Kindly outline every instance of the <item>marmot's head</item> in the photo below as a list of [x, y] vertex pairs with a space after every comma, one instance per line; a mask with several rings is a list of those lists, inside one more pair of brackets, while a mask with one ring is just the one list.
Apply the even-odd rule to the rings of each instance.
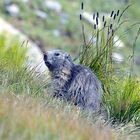
[[66, 53], [59, 50], [51, 50], [53, 51], [49, 51], [44, 54], [44, 60], [46, 65], [51, 72], [53, 72], [53, 71], [61, 69], [62, 70], [64, 68], [70, 70], [72, 69], [73, 63], [70, 55]]

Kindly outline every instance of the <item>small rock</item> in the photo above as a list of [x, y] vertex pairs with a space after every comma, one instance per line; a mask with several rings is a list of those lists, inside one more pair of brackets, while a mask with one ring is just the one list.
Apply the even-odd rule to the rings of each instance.
[[42, 19], [46, 19], [47, 18], [47, 14], [44, 12], [40, 10], [36, 10], [35, 12], [37, 16], [41, 18]]
[[[5, 33], [5, 32], [10, 34], [12, 36], [18, 37], [16, 38], [20, 40], [21, 46], [23, 44], [23, 47], [27, 47], [27, 52], [26, 57], [27, 55], [28, 59], [26, 63], [26, 65], [32, 69], [33, 68], [35, 68], [35, 71], [39, 73], [43, 73], [45, 72], [47, 68], [43, 60], [43, 56], [41, 51], [37, 45], [33, 42], [24, 34], [15, 28], [10, 24], [1, 18], [0, 19], [0, 33]], [[24, 44], [22, 43], [24, 42]], [[6, 45], [5, 47], [7, 47]], [[21, 47], [20, 45], [19, 47]]]
[[17, 35], [19, 34], [19, 31], [10, 24], [1, 18], [0, 19], [0, 33], [3, 32], [8, 32], [16, 36]]
[[68, 15], [65, 13], [61, 13], [60, 16], [61, 23], [64, 24], [68, 23]]
[[112, 54], [112, 58], [115, 62], [120, 63], [124, 62], [124, 57], [120, 54], [115, 52], [113, 53]]
[[20, 11], [18, 6], [15, 4], [10, 4], [12, 5], [7, 5], [6, 7], [6, 11], [12, 16], [17, 17], [19, 13], [19, 11]]
[[118, 36], [115, 36], [114, 39], [114, 46], [118, 48], [123, 48], [125, 46], [123, 42], [120, 40]]
[[55, 37], [59, 37], [60, 35], [60, 31], [58, 29], [54, 29], [56, 30], [52, 30], [54, 31], [52, 32]]
[[45, 3], [45, 4], [48, 9], [56, 11], [58, 13], [60, 13], [62, 9], [62, 7], [60, 3], [58, 1], [46, 0]]

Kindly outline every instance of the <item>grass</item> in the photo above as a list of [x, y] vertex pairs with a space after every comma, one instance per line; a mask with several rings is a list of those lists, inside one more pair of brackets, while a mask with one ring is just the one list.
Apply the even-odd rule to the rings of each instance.
[[[45, 1], [41, 0], [30, 1], [28, 5], [24, 3], [19, 0], [13, 0], [12, 2], [18, 5], [20, 9], [20, 14], [16, 17], [12, 17], [8, 14], [7, 13], [4, 6], [4, 1], [0, 1], [0, 15], [17, 28], [22, 31], [26, 34], [33, 40], [40, 45], [49, 48], [60, 48], [64, 49], [69, 52], [70, 52], [74, 55], [78, 53], [79, 46], [81, 45], [81, 29], [79, 25], [79, 17], [78, 17], [80, 10], [80, 4], [81, 0], [73, 1], [68, 1], [62, 0], [58, 1], [61, 3], [63, 13], [65, 13], [68, 20], [64, 25], [65, 26], [61, 26], [61, 19], [60, 15], [55, 12], [48, 9], [42, 3]], [[122, 1], [114, 0], [115, 1], [109, 0], [95, 0], [94, 2], [91, 0], [85, 0], [84, 3], [85, 11], [87, 11], [90, 13], [97, 12], [97, 11], [101, 13], [108, 13], [113, 9], [117, 10], [123, 8], [127, 5]], [[129, 9], [127, 13], [123, 18], [127, 18], [132, 21], [131, 22], [135, 21], [139, 22], [139, 4], [140, 4], [139, 0], [129, 0], [129, 2], [133, 4], [132, 5]], [[119, 51], [125, 56], [128, 54], [129, 50], [128, 48], [132, 47], [131, 40], [135, 34], [137, 30], [135, 27], [133, 30], [129, 30], [126, 36], [122, 39], [127, 47], [122, 51]], [[35, 13], [35, 9], [39, 9], [43, 11], [48, 15], [47, 19], [39, 19]], [[56, 36], [53, 32], [58, 29], [60, 32], [60, 36]], [[126, 31], [128, 27], [127, 23], [121, 30], [122, 31]], [[136, 45], [136, 49], [137, 50], [140, 43], [140, 39], [139, 38]], [[136, 52], [136, 56], [138, 57], [140, 55]], [[138, 72], [139, 70], [139, 66], [138, 66], [137, 70]], [[119, 32], [118, 35], [122, 35]]]
[[108, 117], [108, 118], [112, 120], [113, 123], [121, 123], [126, 124], [129, 122], [134, 122], [134, 124], [139, 124], [139, 122], [133, 118], [137, 117], [139, 118], [139, 114], [136, 114], [139, 112], [140, 108], [140, 92], [139, 94], [140, 89], [140, 85], [135, 78], [123, 78], [125, 79], [118, 80], [114, 80], [114, 83], [112, 80], [110, 91], [110, 93], [106, 93], [104, 96], [104, 101], [105, 105], [104, 105], [107, 111]]
[[[69, 104], [53, 98], [47, 93], [48, 89], [43, 84], [41, 77], [37, 77], [36, 73], [32, 73], [35, 71], [30, 71], [26, 68], [24, 63], [26, 60], [26, 51], [23, 46], [19, 49], [20, 44], [18, 41], [14, 42], [14, 38], [5, 34], [1, 36], [0, 43], [0, 50], [1, 54], [0, 65], [1, 65], [0, 70], [0, 127], [0, 139], [4, 140], [21, 139], [25, 140], [26, 139], [34, 140], [35, 139], [68, 139], [70, 140], [75, 139], [79, 140], [94, 139], [102, 140], [107, 139], [111, 140], [116, 138], [118, 134], [115, 134], [114, 130], [109, 127], [104, 125], [101, 120], [95, 123], [91, 121], [90, 117], [79, 109]], [[8, 45], [6, 48], [6, 43]]]
[[[65, 139], [70, 140], [75, 139], [80, 140], [95, 139], [102, 140], [106, 139], [111, 140], [115, 139], [116, 135], [109, 127], [102, 125], [98, 124], [90, 125], [86, 120], [79, 117], [79, 111], [75, 109], [71, 110], [70, 106], [63, 107], [58, 106], [59, 108], [57, 109], [53, 107], [52, 108], [50, 103], [46, 103], [47, 99], [45, 100], [37, 98], [36, 99], [31, 97], [25, 96], [16, 96], [11, 94], [1, 93], [0, 98], [0, 139], [4, 140], [9, 139], [16, 139], [14, 140], [23, 139], [28, 139], [32, 140], [37, 139], [43, 139], [41, 140], [49, 139], [56, 140], [61, 139], [61, 140]], [[57, 105], [57, 103], [55, 100], [55, 105]]]
[[[89, 67], [97, 74], [99, 78], [102, 82], [104, 89], [103, 101], [103, 105], [105, 109], [107, 112], [107, 119], [111, 120], [113, 124], [120, 123], [126, 124], [129, 122], [133, 122], [133, 123], [138, 125], [139, 121], [134, 119], [136, 118], [139, 120], [140, 102], [140, 83], [134, 74], [133, 71], [135, 51], [135, 45], [137, 40], [139, 36], [139, 29], [138, 31], [136, 35], [135, 34], [136, 37], [134, 41], [133, 49], [130, 63], [124, 71], [120, 68], [124, 66], [120, 64], [118, 65], [113, 61], [112, 56], [114, 49], [114, 45], [115, 45], [114, 41], [113, 41], [116, 34], [120, 28], [120, 26], [123, 26], [125, 22], [120, 20], [122, 19], [121, 18], [125, 12], [130, 6], [129, 4], [124, 10], [112, 11], [110, 15], [111, 15], [109, 20], [103, 20], [102, 27], [98, 27], [98, 12], [95, 17], [96, 23], [93, 30], [92, 36], [89, 42], [88, 43], [83, 45], [82, 51], [79, 58], [80, 63]], [[82, 26], [84, 26], [83, 20], [82, 22]], [[85, 36], [84, 34], [83, 32], [83, 36]], [[95, 40], [95, 42], [92, 41]]]
[[[139, 139], [140, 135], [139, 126], [140, 128], [140, 83], [138, 78], [127, 70], [134, 70], [129, 65], [123, 72], [120, 64], [116, 65], [112, 60], [111, 56], [113, 51], [113, 45], [114, 47], [113, 39], [119, 30], [118, 26], [121, 24], [121, 20], [118, 24], [114, 24], [122, 17], [121, 13], [114, 19], [105, 22], [108, 23], [101, 29], [97, 27], [97, 20], [96, 23], [96, 28], [92, 29], [92, 34], [96, 39], [95, 43], [91, 41], [82, 48], [82, 52], [80, 56], [80, 63], [81, 63], [89, 67], [96, 73], [103, 84], [104, 90], [104, 94], [102, 104], [106, 112], [105, 117], [99, 116], [91, 116], [78, 108], [68, 103], [50, 97], [48, 87], [48, 80], [44, 81], [43, 75], [36, 75], [35, 70], [31, 70], [25, 65], [25, 61], [27, 61], [26, 54], [27, 50], [23, 47], [18, 47], [22, 45], [16, 39], [5, 33], [0, 36], [0, 139], [4, 140], [15, 139], [32, 139], [30, 140], [39, 139], [71, 139], [82, 140], [93, 139], [101, 140], [132, 139]], [[134, 57], [138, 34], [137, 34], [134, 40], [135, 40], [133, 48], [132, 58]], [[133, 65], [133, 58], [131, 61]]]
[[[16, 40], [10, 36], [5, 34], [1, 35], [0, 44], [1, 59], [0, 60], [0, 123], [0, 139], [4, 140], [21, 139], [32, 139], [30, 140], [39, 139], [52, 139], [56, 140], [61, 139], [66, 139], [73, 140], [71, 139], [82, 140], [92, 139], [103, 140], [107, 139], [110, 140], [133, 138], [135, 136], [129, 134], [130, 130], [135, 130], [139, 130], [135, 127], [132, 129], [127, 124], [128, 128], [120, 127], [122, 128], [117, 127], [113, 128], [111, 123], [107, 124], [104, 119], [100, 116], [92, 116], [74, 106], [69, 103], [64, 102], [57, 99], [52, 98], [48, 92], [47, 84], [46, 80], [44, 85], [44, 80], [40, 74], [39, 78], [33, 70], [29, 71], [24, 63], [26, 60], [26, 49], [22, 46], [19, 50], [20, 43]], [[108, 96], [111, 98], [111, 102], [106, 105], [108, 108], [115, 98]], [[138, 123], [139, 117], [135, 115], [133, 120]], [[133, 132], [132, 134], [135, 134], [136, 139], [140, 135]], [[110, 122], [110, 116], [106, 122]], [[116, 102], [117, 106], [120, 102]], [[114, 116], [113, 111], [111, 116]], [[112, 110], [109, 110], [111, 114]], [[126, 130], [121, 130], [124, 128]]]
[[37, 75], [36, 74], [34, 69], [31, 69], [25, 66], [27, 48], [21, 46], [22, 44], [14, 37], [12, 38], [10, 34], [7, 34], [5, 33], [0, 35], [0, 88], [1, 90], [6, 88], [18, 94], [22, 94], [23, 91], [27, 93], [27, 94], [30, 93], [38, 94], [39, 91], [43, 89], [40, 87], [47, 85], [43, 82], [41, 82], [42, 78], [41, 74], [40, 76], [39, 74], [37, 79], [35, 75]]

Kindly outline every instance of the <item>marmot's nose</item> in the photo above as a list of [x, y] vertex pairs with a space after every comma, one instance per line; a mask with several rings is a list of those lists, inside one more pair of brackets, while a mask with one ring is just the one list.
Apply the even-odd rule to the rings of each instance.
[[44, 54], [44, 61], [46, 61], [48, 57], [47, 54]]

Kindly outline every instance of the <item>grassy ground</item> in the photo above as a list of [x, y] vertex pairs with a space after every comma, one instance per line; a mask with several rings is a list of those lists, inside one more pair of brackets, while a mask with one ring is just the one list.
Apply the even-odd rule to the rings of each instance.
[[[13, 42], [10, 36], [5, 36], [6, 34], [1, 36], [0, 45], [0, 112], [0, 139], [4, 140], [21, 139], [25, 140], [28, 139], [52, 139], [56, 140], [60, 139], [81, 140], [94, 139], [101, 140], [132, 139], [139, 139], [140, 134], [139, 127], [140, 123], [139, 108], [140, 110], [139, 101], [139, 90], [140, 86], [139, 82], [136, 82], [134, 78], [130, 82], [129, 79], [122, 79], [123, 81], [114, 77], [112, 81], [108, 81], [110, 85], [109, 90], [110, 94], [107, 91], [102, 102], [107, 112], [107, 113], [104, 117], [101, 115], [97, 116], [88, 114], [87, 112], [83, 111], [69, 103], [67, 103], [51, 97], [48, 89], [48, 80], [44, 80], [42, 75], [37, 76], [34, 70], [29, 71], [24, 64], [27, 58], [25, 56], [26, 51], [23, 47], [19, 49], [20, 42]], [[8, 49], [4, 46], [11, 40]], [[106, 84], [103, 80], [102, 82]]]
[[[140, 83], [138, 78], [133, 75], [133, 67], [128, 66], [132, 71], [129, 73], [113, 63], [110, 56], [113, 50], [112, 35], [108, 38], [105, 34], [101, 34], [99, 37], [101, 41], [96, 40], [96, 43], [85, 47], [79, 61], [83, 64], [91, 68], [98, 76], [102, 82], [104, 87], [104, 94], [102, 104], [106, 112], [104, 118], [102, 115], [94, 116], [88, 114], [69, 103], [66, 103], [57, 99], [50, 97], [49, 86], [49, 79], [43, 79], [44, 75], [36, 75], [35, 70], [29, 70], [24, 64], [26, 60], [26, 49], [23, 47], [19, 49], [20, 43], [15, 39], [5, 33], [0, 36], [0, 139], [4, 140], [21, 139], [25, 140], [28, 139], [72, 139], [80, 140], [95, 139], [99, 140], [134, 139], [139, 140], [140, 134]], [[20, 28], [24, 25], [26, 34], [36, 33], [32, 36], [35, 40], [40, 38], [46, 42], [54, 47], [58, 45], [62, 44], [61, 48], [67, 46], [65, 50], [70, 51], [67, 47], [72, 44], [74, 48], [75, 43], [82, 44], [79, 38], [82, 38], [78, 32], [74, 29], [82, 30], [77, 25], [78, 20], [72, 13], [70, 18], [74, 24], [68, 24], [68, 28], [75, 33], [76, 39], [68, 40], [70, 39], [65, 37], [60, 41], [58, 37], [55, 42], [46, 38], [44, 32], [45, 22], [36, 21], [36, 16], [30, 21], [36, 22], [39, 28], [35, 31], [32, 22], [28, 24], [24, 22], [29, 20], [31, 15], [25, 17], [27, 10], [30, 14], [31, 10], [28, 6], [20, 5], [19, 1], [14, 1], [17, 3], [25, 10], [20, 16], [28, 18], [19, 25], [19, 22], [13, 20], [13, 17], [5, 17], [16, 26]], [[98, 1], [96, 6], [89, 1], [87, 5], [91, 5], [91, 9], [94, 8], [99, 11], [101, 2], [104, 3], [103, 11], [112, 10], [105, 1]], [[65, 9], [68, 2], [61, 0], [62, 4], [65, 5], [64, 10], [71, 13], [72, 10], [76, 10], [79, 5], [76, 1], [72, 1], [73, 9], [70, 7]], [[59, 19], [55, 26], [52, 23], [52, 28], [50, 28], [51, 21], [48, 21], [48, 29], [52, 29], [59, 25]], [[108, 2], [115, 3], [116, 7], [123, 4], [120, 2], [108, 0]], [[34, 7], [38, 7], [40, 1], [36, 1], [32, 3]], [[54, 36], [50, 33], [46, 36], [54, 40]], [[106, 27], [101, 31], [107, 34]], [[95, 35], [98, 36], [98, 30], [96, 30]], [[108, 41], [103, 41], [106, 37]], [[128, 32], [126, 36], [130, 36]], [[138, 32], [135, 32], [134, 39], [136, 34]], [[31, 30], [28, 32], [27, 28]], [[55, 17], [57, 15], [51, 15]], [[129, 14], [134, 12], [128, 13]]]
[[13, 93], [9, 93], [3, 92], [4, 93], [0, 93], [0, 139], [2, 140], [6, 140], [6, 139], [10, 140], [14, 139], [15, 140], [21, 139], [22, 140], [30, 139], [31, 140], [39, 139], [46, 140], [44, 139], [59, 140], [67, 140], [65, 139], [70, 140], [74, 139], [79, 140], [85, 140], [89, 139], [102, 140], [106, 139], [111, 140], [115, 139], [117, 137], [115, 133], [110, 128], [99, 123], [94, 124], [92, 125], [86, 120], [81, 118], [79, 114], [79, 110], [69, 105], [64, 104], [65, 106], [66, 107], [61, 106], [63, 105], [58, 101], [46, 98], [45, 100], [41, 98], [34, 98], [30, 96], [17, 96]]
[[[24, 62], [26, 59], [24, 51], [27, 51], [23, 48], [19, 48], [20, 42], [13, 42], [14, 39], [12, 39], [9, 36], [1, 35], [0, 46], [0, 54], [1, 52], [0, 59], [0, 140], [15, 140], [21, 139], [25, 140], [28, 139], [32, 140], [37, 139], [54, 139], [52, 140], [59, 139], [71, 139], [69, 140], [75, 139], [79, 140], [96, 139], [101, 140], [108, 139], [113, 140], [111, 139], [116, 139], [117, 135], [113, 129], [109, 128], [109, 126], [105, 126], [101, 120], [93, 124], [93, 120], [84, 113], [74, 106], [69, 104], [53, 98], [49, 96], [48, 91], [46, 84], [47, 80], [44, 85], [43, 78], [41, 81], [41, 76], [37, 77], [33, 70], [29, 72], [25, 66], [24, 67]], [[10, 42], [10, 46], [8, 48], [6, 47], [7, 41]]]

